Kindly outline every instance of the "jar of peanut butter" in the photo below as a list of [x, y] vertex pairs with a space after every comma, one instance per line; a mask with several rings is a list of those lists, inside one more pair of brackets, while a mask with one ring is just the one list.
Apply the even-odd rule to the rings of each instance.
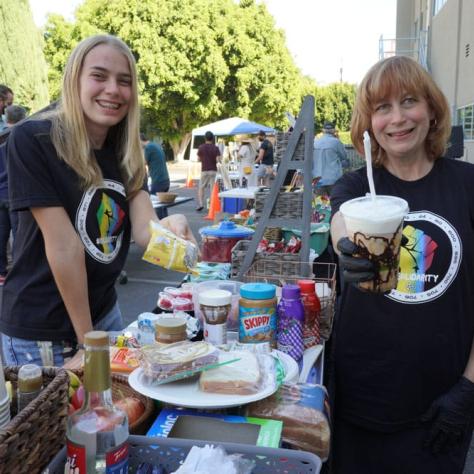
[[277, 302], [275, 285], [264, 283], [249, 283], [240, 286], [239, 315], [239, 342], [246, 343], [270, 343], [271, 347], [276, 347], [276, 331], [277, 327], [276, 312]]
[[172, 317], [174, 318], [161, 318], [157, 320], [155, 324], [156, 340], [157, 342], [165, 344], [169, 344], [186, 340], [187, 339], [186, 326], [186, 321], [182, 318]]

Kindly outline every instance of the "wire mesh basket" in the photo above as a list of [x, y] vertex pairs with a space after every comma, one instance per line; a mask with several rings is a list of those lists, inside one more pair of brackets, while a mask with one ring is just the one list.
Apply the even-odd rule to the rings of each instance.
[[297, 261], [262, 258], [258, 260], [255, 260], [247, 272], [242, 277], [242, 282], [259, 282], [270, 283], [279, 286], [286, 284], [296, 284], [298, 280], [305, 279], [313, 279], [316, 285], [316, 290], [321, 303], [320, 333], [323, 340], [328, 340], [331, 334], [335, 311], [336, 291], [336, 264], [332, 263], [312, 263]]

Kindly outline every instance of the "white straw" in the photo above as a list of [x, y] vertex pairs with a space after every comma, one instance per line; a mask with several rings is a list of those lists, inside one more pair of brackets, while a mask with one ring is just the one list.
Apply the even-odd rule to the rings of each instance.
[[375, 186], [374, 186], [372, 166], [371, 143], [370, 137], [368, 131], [363, 132], [363, 139], [365, 156], [366, 160], [367, 177], [368, 179], [370, 192], [373, 203], [376, 198]]

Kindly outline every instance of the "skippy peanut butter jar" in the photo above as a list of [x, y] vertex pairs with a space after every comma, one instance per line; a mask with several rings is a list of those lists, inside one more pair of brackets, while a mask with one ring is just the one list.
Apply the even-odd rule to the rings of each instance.
[[358, 283], [359, 288], [374, 292], [384, 293], [396, 288], [398, 280], [400, 249], [404, 218], [409, 211], [408, 204], [405, 200], [394, 196], [386, 196], [380, 195], [374, 199], [370, 196], [362, 197], [350, 200], [341, 205], [340, 211], [343, 216], [349, 239], [355, 243], [360, 249], [359, 256], [369, 259], [375, 266], [375, 276], [374, 280]]
[[250, 283], [240, 286], [239, 315], [239, 342], [244, 343], [261, 343], [268, 342], [272, 347], [276, 347], [276, 337], [277, 321], [276, 308], [277, 304], [276, 293], [276, 288], [273, 284], [259, 283]]

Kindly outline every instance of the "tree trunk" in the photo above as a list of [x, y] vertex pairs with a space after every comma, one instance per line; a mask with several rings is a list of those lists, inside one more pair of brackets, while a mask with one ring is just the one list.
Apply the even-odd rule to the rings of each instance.
[[190, 142], [192, 135], [191, 133], [187, 133], [178, 141], [179, 140], [174, 140], [170, 141], [170, 145], [173, 151], [175, 161], [181, 162], [184, 161], [184, 157], [185, 153], [187, 147]]

